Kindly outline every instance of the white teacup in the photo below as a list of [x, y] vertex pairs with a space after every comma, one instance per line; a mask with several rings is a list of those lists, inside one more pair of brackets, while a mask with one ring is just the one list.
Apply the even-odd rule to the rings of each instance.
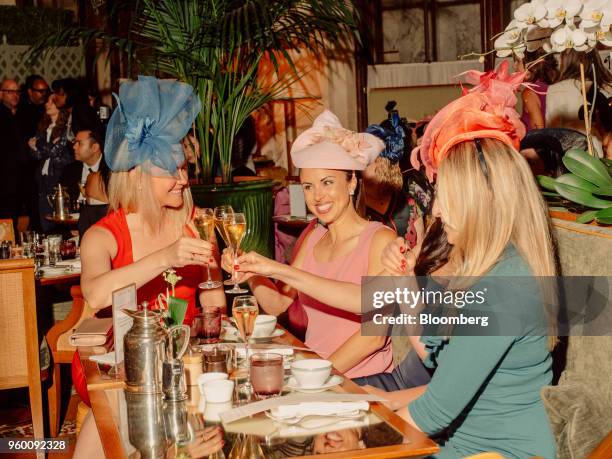
[[322, 386], [330, 377], [332, 365], [330, 361], [322, 359], [305, 359], [296, 361], [291, 364], [291, 373], [301, 388], [316, 388]]
[[220, 403], [205, 403], [204, 409], [203, 411], [204, 417], [207, 421], [218, 422], [220, 421], [220, 414], [224, 412], [232, 409], [232, 405], [231, 400], [230, 402]]
[[270, 315], [259, 315], [256, 317], [254, 329], [252, 336], [257, 338], [258, 337], [269, 337], [274, 331], [276, 327], [277, 321], [277, 317]]
[[197, 379], [197, 383], [201, 394], [204, 395], [204, 384], [210, 381], [223, 380], [228, 380], [228, 374], [221, 372], [210, 372], [208, 373], [204, 373], [199, 375]]
[[231, 402], [234, 390], [234, 381], [230, 380], [212, 380], [203, 384], [203, 395], [207, 404], [212, 403], [224, 403]]

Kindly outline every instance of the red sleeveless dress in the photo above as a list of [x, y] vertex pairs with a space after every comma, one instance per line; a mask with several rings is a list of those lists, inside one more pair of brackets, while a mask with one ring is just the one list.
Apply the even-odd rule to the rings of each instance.
[[[111, 262], [113, 270], [134, 263], [131, 238], [125, 214], [122, 209], [110, 213], [94, 225], [106, 229], [114, 236], [117, 246], [117, 253]], [[182, 278], [175, 287], [175, 297], [189, 301], [183, 324], [191, 325], [196, 313], [196, 297], [199, 283], [203, 281], [203, 267], [198, 265], [189, 265], [175, 270]], [[160, 274], [150, 281], [137, 289], [137, 301], [139, 305], [146, 300], [150, 307], [155, 307], [159, 293], [165, 294], [168, 285]], [[72, 370], [73, 382], [80, 398], [90, 406], [87, 390], [84, 371], [76, 351], [72, 363]], [[197, 237], [190, 228], [185, 227], [191, 236]]]

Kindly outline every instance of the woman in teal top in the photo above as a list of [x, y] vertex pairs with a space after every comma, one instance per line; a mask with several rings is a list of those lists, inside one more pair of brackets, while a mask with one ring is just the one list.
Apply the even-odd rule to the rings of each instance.
[[[412, 345], [428, 367], [436, 369], [429, 385], [387, 393], [371, 387], [367, 390], [385, 396], [402, 417], [428, 435], [445, 439], [436, 458], [460, 458], [488, 451], [498, 452], [507, 458], [555, 457], [554, 441], [540, 396], [540, 388], [551, 383], [552, 373], [548, 339], [540, 327], [545, 324], [538, 278], [556, 274], [545, 207], [526, 162], [515, 149], [498, 139], [476, 138], [452, 146], [437, 170], [437, 189], [434, 214], [442, 219], [449, 242], [453, 245], [449, 265], [454, 276], [477, 278], [468, 288], [473, 291], [486, 289], [485, 303], [474, 306], [488, 314], [490, 323], [497, 322], [502, 332], [486, 336], [464, 336], [442, 333], [438, 336], [411, 337]], [[409, 250], [404, 257], [406, 243], [400, 239], [387, 247], [383, 254], [385, 268], [394, 274], [413, 275], [415, 257]], [[470, 313], [470, 305], [461, 311]], [[449, 288], [459, 278], [453, 277]]]

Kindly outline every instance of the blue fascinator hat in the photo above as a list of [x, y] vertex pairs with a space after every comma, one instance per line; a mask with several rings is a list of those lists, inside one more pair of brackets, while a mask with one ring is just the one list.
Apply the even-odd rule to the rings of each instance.
[[130, 81], [122, 83], [119, 90], [118, 105], [108, 123], [105, 142], [105, 161], [112, 171], [127, 171], [139, 165], [144, 171], [153, 175], [174, 175], [179, 167], [184, 163], [185, 157], [180, 141], [185, 137], [201, 108], [201, 103], [190, 85], [172, 80], [162, 80], [149, 76], [139, 76], [138, 81]]
[[372, 124], [367, 127], [366, 132], [376, 136], [382, 140], [385, 144], [385, 149], [381, 152], [380, 157], [388, 159], [393, 164], [397, 163], [403, 158], [405, 146], [404, 137], [405, 135], [404, 130], [400, 123], [400, 118], [397, 112], [394, 111], [390, 119], [391, 123], [391, 130], [380, 125]]

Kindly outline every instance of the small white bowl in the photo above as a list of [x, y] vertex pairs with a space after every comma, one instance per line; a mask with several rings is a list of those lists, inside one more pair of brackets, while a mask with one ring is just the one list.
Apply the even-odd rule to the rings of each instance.
[[291, 365], [291, 372], [300, 387], [305, 388], [316, 388], [321, 386], [328, 380], [331, 373], [332, 364], [330, 361], [322, 359], [301, 359], [303, 360], [294, 361]]
[[224, 380], [228, 380], [228, 374], [220, 372], [211, 372], [205, 373], [199, 375], [197, 379], [197, 383], [199, 388], [202, 395], [204, 394], [204, 384], [210, 381]]
[[277, 321], [277, 317], [270, 315], [259, 315], [256, 317], [254, 329], [252, 336], [257, 338], [258, 337], [267, 337], [271, 335], [274, 331], [276, 327]]
[[203, 395], [207, 403], [224, 403], [231, 402], [234, 390], [234, 381], [230, 380], [214, 380], [204, 383], [203, 388]]

